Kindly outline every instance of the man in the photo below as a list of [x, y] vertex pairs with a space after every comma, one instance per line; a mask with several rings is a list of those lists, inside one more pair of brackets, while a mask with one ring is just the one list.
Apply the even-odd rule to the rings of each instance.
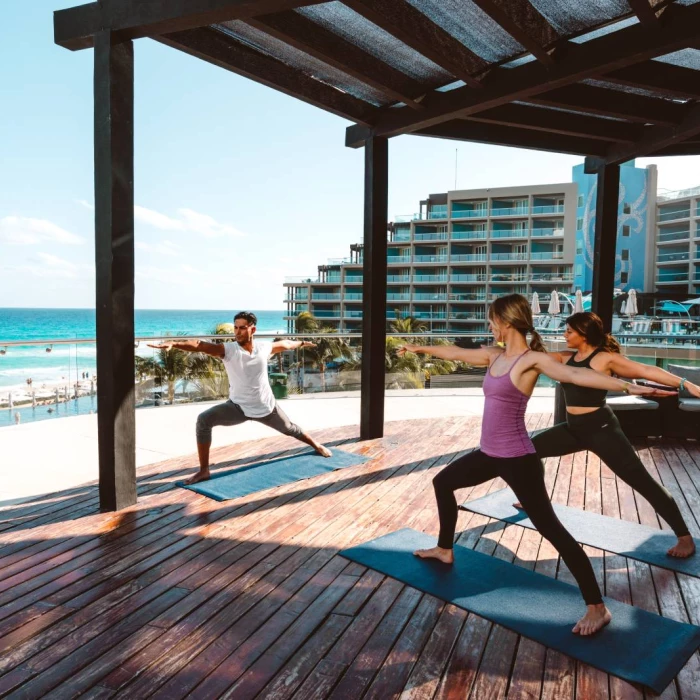
[[196, 427], [196, 436], [200, 470], [184, 483], [191, 484], [210, 479], [209, 458], [213, 427], [217, 425], [233, 426], [249, 420], [260, 422], [310, 445], [322, 456], [331, 457], [331, 451], [316, 441], [298, 426], [292, 423], [276, 402], [269, 384], [267, 369], [269, 357], [282, 351], [314, 346], [312, 342], [284, 340], [272, 342], [254, 342], [257, 318], [252, 312], [240, 312], [234, 316], [234, 331], [236, 342], [216, 344], [195, 340], [179, 342], [173, 341], [149, 345], [149, 347], [168, 350], [172, 348], [190, 352], [202, 352], [221, 359], [228, 374], [230, 389], [229, 400], [205, 411], [198, 416]]

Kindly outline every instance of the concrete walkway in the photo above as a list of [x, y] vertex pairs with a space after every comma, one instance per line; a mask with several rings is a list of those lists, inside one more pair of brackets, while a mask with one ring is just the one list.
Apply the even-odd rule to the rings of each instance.
[[[0, 507], [11, 505], [36, 496], [74, 487], [98, 479], [97, 415], [87, 415], [63, 418], [0, 428], [0, 467], [2, 474], [0, 485]], [[140, 467], [174, 457], [193, 454], [192, 467], [196, 466], [194, 428], [197, 415], [214, 403], [198, 403], [156, 408], [136, 410], [136, 465]], [[386, 391], [385, 421], [432, 418], [437, 421], [442, 417], [460, 415], [482, 415], [484, 398], [480, 387], [463, 389], [397, 390]], [[280, 403], [289, 417], [309, 432], [331, 427], [359, 424], [360, 402], [359, 391], [289, 397]], [[250, 422], [240, 426], [214, 429], [213, 447], [275, 435], [273, 430], [255, 422]], [[553, 411], [553, 389], [537, 389], [528, 406], [528, 413], [548, 413]]]

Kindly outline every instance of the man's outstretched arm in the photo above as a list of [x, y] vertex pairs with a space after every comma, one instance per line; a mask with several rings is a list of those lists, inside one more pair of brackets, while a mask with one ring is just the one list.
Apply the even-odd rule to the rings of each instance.
[[181, 341], [170, 341], [152, 344], [148, 343], [148, 347], [167, 350], [176, 349], [188, 352], [199, 352], [207, 354], [214, 357], [220, 358], [224, 358], [225, 349], [223, 344], [211, 343], [199, 340], [185, 340]]
[[309, 341], [295, 341], [286, 339], [273, 342], [272, 347], [271, 354], [275, 354], [287, 350], [293, 350], [301, 348], [308, 348], [315, 347], [315, 344]]

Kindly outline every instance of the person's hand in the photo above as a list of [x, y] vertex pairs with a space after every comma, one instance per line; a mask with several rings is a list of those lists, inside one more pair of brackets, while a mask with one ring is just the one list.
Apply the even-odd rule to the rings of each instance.
[[147, 346], [152, 348], [169, 350], [173, 348], [173, 343], [171, 342], [163, 342], [159, 343], [148, 343]]
[[397, 348], [396, 352], [399, 357], [401, 357], [407, 352], [411, 352], [415, 353], [418, 346], [410, 344], [406, 344]]
[[316, 347], [316, 344], [312, 342], [308, 341], [302, 341], [300, 348], [312, 348]]
[[646, 386], [638, 384], [630, 383], [627, 386], [628, 393], [632, 395], [638, 395], [652, 398], [654, 397], [659, 398], [677, 395], [678, 392], [674, 390], [665, 390], [655, 387]]

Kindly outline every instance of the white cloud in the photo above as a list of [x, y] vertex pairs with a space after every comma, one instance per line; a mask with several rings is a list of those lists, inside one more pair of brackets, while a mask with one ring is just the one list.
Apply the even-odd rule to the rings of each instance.
[[5, 270], [18, 272], [23, 275], [29, 275], [35, 277], [46, 279], [50, 278], [71, 279], [82, 278], [80, 279], [94, 278], [94, 269], [91, 265], [77, 264], [63, 258], [43, 252], [39, 252], [36, 256], [29, 259], [32, 264], [26, 265], [4, 265]]
[[78, 204], [89, 210], [94, 211], [94, 206], [87, 201], [83, 199], [75, 200], [75, 202]]
[[85, 239], [62, 228], [48, 220], [14, 216], [8, 216], [0, 219], [0, 239], [15, 245], [34, 245], [49, 242], [71, 245], [79, 245], [84, 243]]
[[219, 222], [211, 216], [185, 208], [177, 209], [178, 218], [171, 217], [154, 210], [137, 205], [134, 209], [136, 221], [162, 230], [173, 231], [185, 231], [199, 234], [211, 238], [226, 236], [239, 237], [246, 235], [233, 226]]
[[164, 268], [156, 266], [137, 266], [135, 273], [136, 277], [151, 282], [158, 282], [170, 285], [176, 285], [179, 289], [192, 286], [196, 278], [197, 288], [209, 287], [211, 286], [203, 277], [203, 272], [189, 265], [183, 264], [169, 268]]
[[161, 243], [153, 244], [137, 241], [135, 244], [136, 249], [141, 250], [159, 255], [164, 255], [174, 257], [181, 255], [181, 247], [173, 242], [166, 240]]
[[157, 211], [136, 205], [134, 208], [135, 220], [162, 230], [185, 230], [183, 222], [165, 215]]

